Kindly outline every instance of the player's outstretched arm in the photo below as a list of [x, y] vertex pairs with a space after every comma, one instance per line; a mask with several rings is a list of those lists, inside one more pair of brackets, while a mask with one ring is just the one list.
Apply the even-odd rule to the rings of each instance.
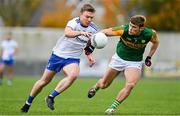
[[104, 29], [99, 32], [102, 32], [104, 33], [108, 36], [114, 36], [112, 28], [106, 28], [108, 29]]
[[91, 33], [87, 32], [76, 31], [72, 30], [72, 28], [67, 26], [64, 31], [65, 36], [71, 38], [72, 38], [82, 35], [88, 37], [92, 36], [91, 35]]
[[119, 28], [115, 27], [117, 28], [110, 28], [101, 30], [101, 32], [105, 33], [107, 36], [121, 36], [124, 32], [123, 28]]

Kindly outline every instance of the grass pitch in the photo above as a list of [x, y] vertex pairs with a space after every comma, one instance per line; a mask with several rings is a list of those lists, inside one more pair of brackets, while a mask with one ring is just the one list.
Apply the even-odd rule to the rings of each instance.
[[[124, 80], [120, 79], [116, 79], [108, 89], [98, 91], [95, 97], [91, 98], [92, 99], [87, 98], [87, 92], [92, 85], [94, 85], [97, 79], [93, 79], [87, 78], [89, 79], [80, 78], [66, 91], [60, 95], [55, 98], [55, 110], [53, 111], [49, 110], [44, 102], [44, 98], [53, 90], [60, 79], [56, 77], [50, 84], [45, 87], [39, 95], [35, 98], [31, 107], [28, 113], [20, 113], [20, 109], [23, 104], [27, 98], [32, 87], [38, 78], [27, 78], [23, 77], [19, 78], [18, 77], [14, 79], [13, 86], [7, 86], [5, 78], [3, 85], [0, 86], [0, 115], [104, 115], [104, 112], [106, 109], [112, 102], [121, 88], [122, 88], [124, 84]], [[118, 115], [180, 115], [180, 79], [141, 79], [134, 89], [131, 94], [117, 109], [115, 114]]]

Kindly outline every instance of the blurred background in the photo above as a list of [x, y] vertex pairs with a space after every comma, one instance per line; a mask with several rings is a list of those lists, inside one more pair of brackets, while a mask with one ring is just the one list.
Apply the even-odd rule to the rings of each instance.
[[[160, 41], [160, 45], [156, 53], [153, 58], [153, 64], [151, 68], [144, 67], [143, 77], [150, 77], [161, 78], [166, 77], [171, 78], [176, 77], [180, 78], [180, 49], [179, 45], [180, 41], [180, 22], [178, 18], [180, 15], [180, 0], [0, 0], [0, 40], [2, 41], [4, 33], [11, 31], [13, 35], [13, 38], [19, 43], [20, 51], [16, 58], [15, 73], [17, 75], [29, 75], [30, 77], [36, 75], [41, 75], [45, 67], [53, 47], [56, 43], [57, 39], [61, 36], [66, 25], [67, 21], [79, 15], [79, 11], [82, 4], [90, 2], [96, 8], [96, 12], [94, 22], [98, 25], [100, 29], [129, 23], [129, 18], [134, 15], [139, 14], [145, 15], [147, 18], [147, 22], [146, 26], [153, 28], [157, 31]], [[114, 53], [118, 38], [119, 37], [115, 37], [110, 39], [108, 45], [104, 49], [98, 50], [100, 49], [95, 50], [94, 54], [97, 61], [96, 65], [92, 68], [89, 68], [87, 60], [82, 55], [81, 65], [81, 71], [80, 76], [101, 76], [105, 71], [109, 61], [111, 57]], [[149, 49], [149, 45], [144, 56], [145, 58], [147, 53]]]

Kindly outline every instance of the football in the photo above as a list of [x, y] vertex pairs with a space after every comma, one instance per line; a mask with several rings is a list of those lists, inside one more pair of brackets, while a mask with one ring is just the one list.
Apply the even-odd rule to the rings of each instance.
[[101, 32], [97, 32], [99, 33], [94, 34], [91, 40], [91, 45], [98, 49], [102, 49], [103, 48], [107, 45], [108, 41], [108, 37], [103, 33]]

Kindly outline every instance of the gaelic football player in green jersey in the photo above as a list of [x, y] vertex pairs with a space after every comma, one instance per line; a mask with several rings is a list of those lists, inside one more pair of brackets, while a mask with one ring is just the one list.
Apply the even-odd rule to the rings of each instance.
[[156, 32], [153, 29], [145, 27], [146, 18], [144, 16], [140, 15], [135, 15], [130, 18], [130, 21], [128, 25], [124, 25], [116, 27], [105, 29], [101, 31], [106, 34], [108, 36], [120, 36], [119, 42], [117, 43], [116, 52], [112, 57], [108, 68], [104, 76], [100, 79], [98, 81], [88, 92], [88, 98], [92, 98], [99, 89], [103, 89], [107, 88], [118, 75], [120, 72], [124, 72], [125, 80], [125, 85], [119, 92], [117, 96], [113, 102], [105, 112], [107, 114], [113, 114], [113, 113], [118, 106], [120, 104], [128, 97], [131, 91], [134, 87], [140, 78], [143, 62], [143, 56], [145, 49], [146, 45], [151, 41], [152, 45], [147, 57], [146, 57], [145, 61], [145, 65], [147, 66], [151, 66], [151, 58], [154, 54], [157, 48], [159, 43]]

